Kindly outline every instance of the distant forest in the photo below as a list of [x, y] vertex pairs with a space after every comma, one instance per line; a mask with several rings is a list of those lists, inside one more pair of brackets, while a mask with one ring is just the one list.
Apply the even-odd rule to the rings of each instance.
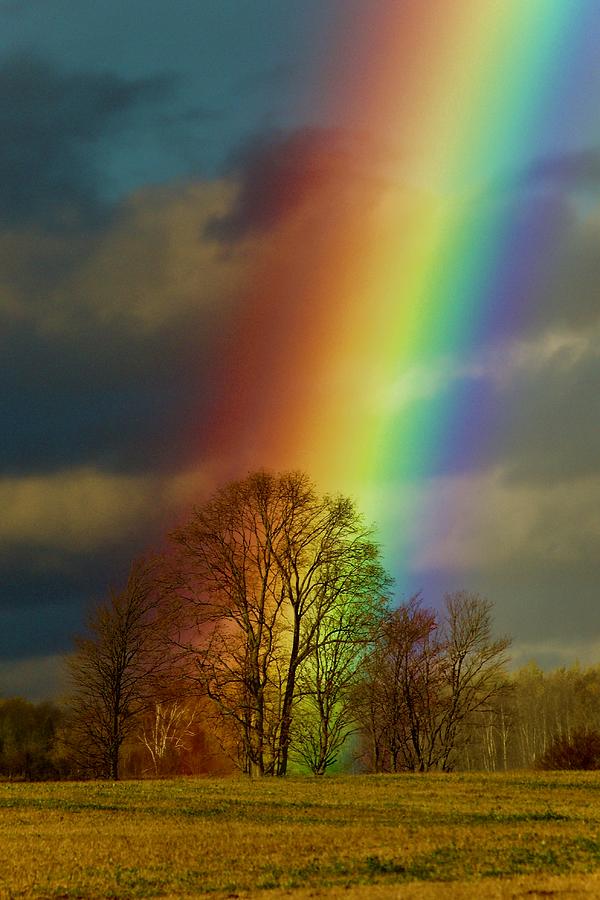
[[546, 674], [533, 664], [515, 673], [508, 673], [510, 638], [493, 636], [492, 603], [466, 591], [446, 595], [440, 612], [428, 607], [419, 595], [397, 606], [372, 533], [348, 497], [320, 495], [304, 473], [256, 473], [222, 488], [170, 536], [170, 552], [133, 563], [127, 584], [91, 611], [86, 633], [77, 637], [69, 662], [70, 690], [64, 702], [35, 704], [19, 699], [0, 700], [0, 776], [13, 779], [149, 777], [240, 772], [253, 776], [280, 776], [296, 772], [404, 772], [600, 767], [600, 667], [560, 669]]

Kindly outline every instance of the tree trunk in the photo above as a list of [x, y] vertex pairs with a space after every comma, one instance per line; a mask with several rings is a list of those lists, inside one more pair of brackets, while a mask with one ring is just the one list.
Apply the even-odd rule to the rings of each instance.
[[291, 739], [292, 708], [295, 690], [295, 682], [296, 670], [295, 666], [290, 666], [282, 708], [282, 717], [280, 733], [278, 753], [277, 776], [284, 776], [287, 771], [288, 758]]
[[283, 700], [278, 752], [277, 776], [284, 776], [287, 771], [288, 758], [291, 739], [292, 710], [295, 692], [295, 685], [300, 639], [300, 623], [295, 609], [294, 611], [294, 630], [285, 691]]
[[120, 756], [118, 743], [117, 745], [116, 741], [112, 748], [111, 746], [110, 759], [110, 779], [114, 781], [119, 780], [119, 756]]

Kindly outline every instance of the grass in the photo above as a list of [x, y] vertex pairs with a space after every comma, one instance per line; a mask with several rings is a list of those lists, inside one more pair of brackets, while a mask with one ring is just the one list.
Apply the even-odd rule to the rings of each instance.
[[189, 897], [206, 894], [215, 897], [342, 896], [346, 898], [548, 896], [560, 892], [560, 897], [600, 896], [600, 854], [600, 773], [518, 774], [499, 775], [464, 774], [446, 775], [360, 776], [252, 781], [240, 779], [192, 779], [116, 783], [0, 784], [0, 897], [88, 898]]

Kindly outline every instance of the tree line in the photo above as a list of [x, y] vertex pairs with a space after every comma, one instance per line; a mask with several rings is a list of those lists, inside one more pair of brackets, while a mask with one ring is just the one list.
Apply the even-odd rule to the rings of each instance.
[[[541, 758], [554, 736], [569, 732], [544, 718], [544, 744], [538, 731], [530, 735], [519, 708], [519, 679], [506, 675], [509, 638], [493, 636], [491, 604], [479, 596], [460, 591], [446, 596], [441, 613], [427, 607], [419, 596], [394, 607], [391, 580], [384, 569], [374, 535], [348, 497], [320, 495], [304, 473], [274, 474], [260, 471], [222, 487], [170, 535], [170, 552], [134, 563], [124, 589], [111, 594], [91, 612], [86, 633], [77, 638], [69, 663], [71, 691], [66, 704], [54, 720], [51, 740], [55, 775], [119, 778], [122, 773], [135, 775], [209, 771], [281, 776], [299, 765], [318, 775], [340, 764], [353, 771], [395, 772], [507, 767]], [[5, 747], [0, 736], [0, 767]]]
[[[600, 666], [560, 668], [546, 673], [532, 663], [506, 676], [502, 692], [484, 715], [480, 715], [467, 727], [455, 757], [455, 770], [500, 771], [541, 767], [565, 769], [600, 768]], [[120, 769], [123, 776], [130, 777], [232, 773], [238, 767], [222, 751], [213, 731], [210, 710], [200, 696], [153, 704], [129, 732], [121, 747]], [[73, 745], [68, 711], [61, 702], [33, 703], [17, 698], [0, 700], [0, 778], [33, 780], [90, 777], [101, 777], [107, 768], [85, 758]], [[368, 731], [361, 731], [358, 720], [338, 757], [335, 771], [374, 772], [373, 748]], [[381, 754], [378, 772], [393, 772], [390, 757]], [[403, 771], [402, 765], [397, 763], [396, 771]]]

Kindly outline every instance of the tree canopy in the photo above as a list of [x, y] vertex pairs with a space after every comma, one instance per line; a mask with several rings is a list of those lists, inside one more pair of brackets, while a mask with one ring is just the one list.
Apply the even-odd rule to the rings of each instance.
[[[177, 560], [178, 594], [188, 612], [187, 644], [197, 679], [212, 700], [245, 772], [285, 775], [294, 735], [294, 715], [302, 696], [313, 696], [328, 660], [330, 679], [347, 680], [346, 671], [330, 665], [344, 647], [358, 653], [370, 638], [384, 606], [389, 583], [371, 529], [365, 525], [351, 499], [318, 494], [308, 476], [297, 472], [278, 474], [258, 472], [223, 487], [171, 536], [178, 549]], [[321, 718], [321, 728], [334, 723], [331, 717]]]

